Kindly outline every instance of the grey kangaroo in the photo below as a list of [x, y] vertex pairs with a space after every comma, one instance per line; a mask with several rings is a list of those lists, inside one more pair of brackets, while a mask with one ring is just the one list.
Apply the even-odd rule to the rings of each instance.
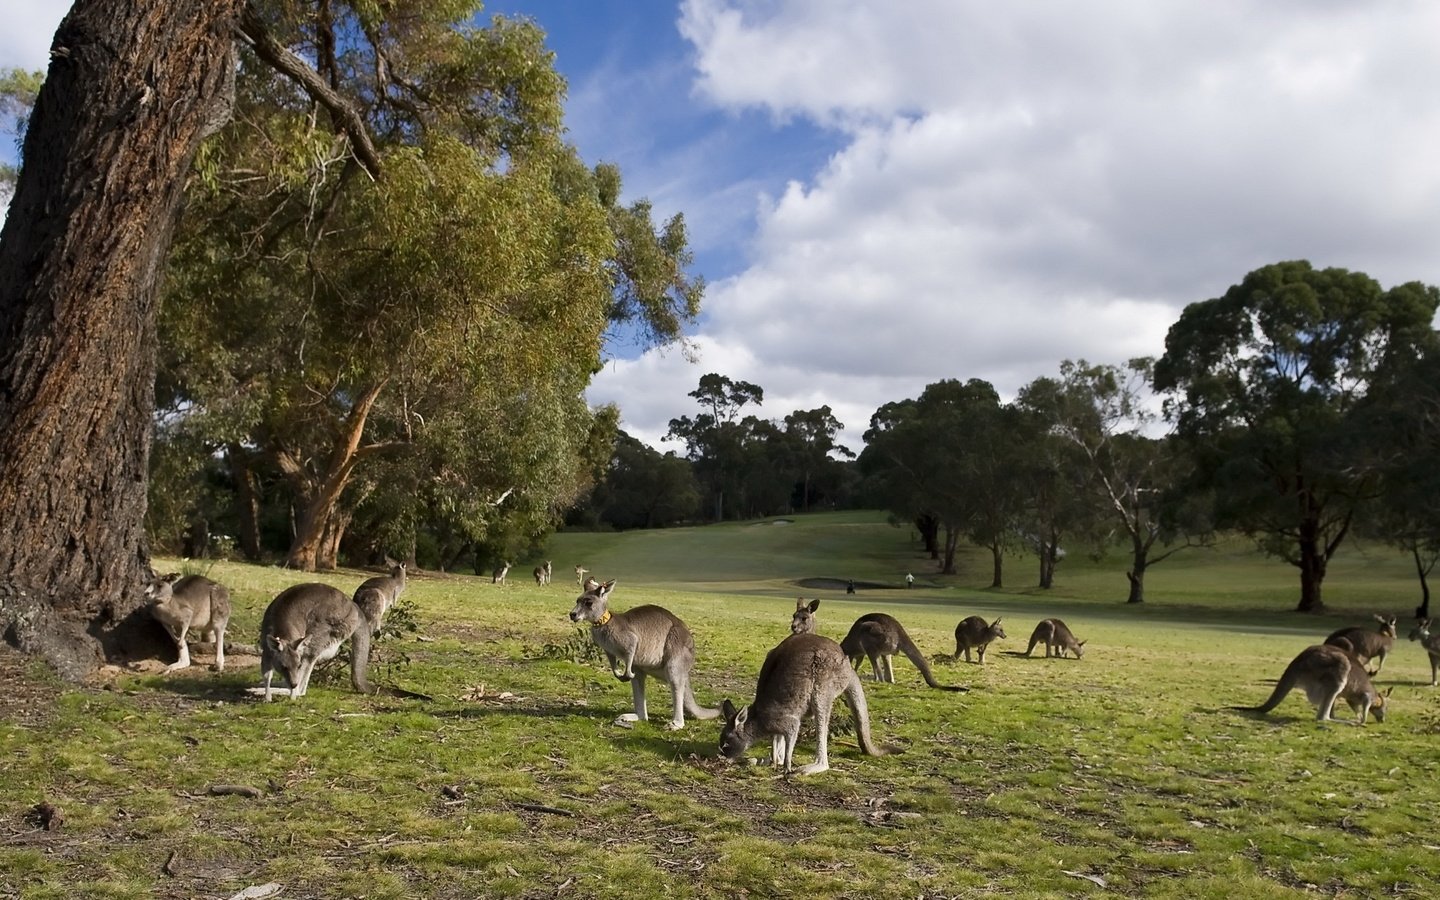
[[1376, 661], [1376, 667], [1371, 675], [1379, 674], [1386, 657], [1392, 648], [1397, 635], [1395, 615], [1383, 616], [1377, 614], [1372, 616], [1379, 624], [1378, 629], [1370, 629], [1359, 626], [1354, 626], [1340, 629], [1330, 634], [1323, 643], [1342, 646], [1338, 641], [1342, 639], [1346, 641], [1363, 663], [1367, 664], [1372, 660]]
[[1420, 618], [1408, 636], [1411, 641], [1419, 640], [1429, 656], [1432, 672], [1431, 687], [1440, 684], [1440, 635], [1431, 631], [1432, 620], [1428, 618]]
[[814, 599], [807, 602], [804, 598], [797, 598], [795, 611], [792, 616], [791, 627], [791, 634], [814, 633], [817, 627], [817, 622], [815, 614], [819, 605], [819, 599]]
[[492, 572], [492, 583], [497, 584], [504, 585], [507, 574], [512, 564], [507, 561], [504, 562]]
[[1067, 625], [1059, 618], [1049, 618], [1038, 623], [1031, 636], [1024, 656], [1029, 657], [1037, 644], [1044, 642], [1047, 658], [1054, 656], [1064, 658], [1067, 652], [1072, 652], [1077, 660], [1083, 657], [1084, 641], [1077, 641]]
[[1318, 721], [1340, 721], [1333, 718], [1333, 708], [1336, 700], [1343, 697], [1357, 716], [1355, 726], [1364, 725], [1368, 714], [1372, 712], [1377, 722], [1384, 722], [1388, 693], [1380, 694], [1374, 687], [1364, 665], [1358, 657], [1336, 645], [1312, 645], [1304, 650], [1287, 666], [1270, 697], [1261, 706], [1230, 708], [1245, 711], [1269, 713], [1295, 688], [1303, 689], [1310, 702], [1316, 706]]
[[738, 710], [728, 698], [721, 703], [725, 721], [720, 738], [720, 750], [727, 758], [739, 760], [751, 744], [770, 736], [773, 746], [769, 762], [788, 773], [793, 770], [793, 757], [803, 718], [815, 718], [818, 742], [816, 761], [794, 770], [802, 776], [827, 771], [829, 716], [835, 699], [843, 694], [856, 723], [857, 738], [862, 751], [871, 756], [884, 756], [888, 751], [875, 745], [871, 736], [867, 704], [859, 678], [841, 647], [830, 639], [815, 634], [797, 633], [788, 637], [768, 653], [760, 670], [754, 701]]
[[533, 574], [537, 585], [543, 586], [549, 584], [551, 580], [552, 570], [551, 561], [548, 560], [541, 566], [534, 567]]
[[386, 612], [392, 607], [406, 587], [407, 569], [405, 563], [396, 563], [392, 567], [389, 575], [373, 577], [363, 582], [354, 594], [353, 601], [361, 610], [370, 624], [372, 633], [378, 632]]
[[933, 688], [950, 691], [968, 691], [966, 687], [939, 684], [935, 679], [925, 658], [896, 619], [884, 613], [871, 613], [858, 618], [840, 645], [845, 655], [857, 670], [865, 658], [869, 658], [875, 680], [894, 683], [892, 656], [901, 651], [916, 665], [927, 685]]
[[261, 667], [264, 680], [264, 700], [271, 701], [273, 675], [278, 668], [291, 686], [289, 694], [292, 700], [305, 695], [315, 664], [335, 657], [346, 638], [351, 640], [352, 684], [357, 692], [368, 693], [369, 687], [365, 677], [371, 641], [372, 622], [352, 599], [331, 586], [317, 583], [305, 583], [288, 588], [276, 597], [266, 609], [261, 622]]
[[1002, 626], [1000, 616], [988, 625], [982, 617], [972, 615], [962, 620], [955, 629], [956, 647], [955, 655], [957, 659], [963, 650], [967, 662], [971, 661], [971, 648], [976, 650], [979, 664], [983, 664], [985, 653], [989, 643], [997, 639], [1007, 638]]
[[191, 666], [187, 637], [192, 630], [202, 637], [212, 635], [215, 646], [215, 670], [224, 671], [224, 638], [231, 612], [228, 588], [200, 575], [181, 576], [173, 572], [147, 586], [146, 595], [152, 602], [151, 615], [161, 623], [178, 645], [178, 659], [164, 670], [168, 673]]
[[694, 697], [690, 682], [695, 656], [693, 637], [683, 622], [669, 611], [655, 605], [643, 605], [617, 614], [608, 610], [608, 599], [616, 582], [612, 579], [581, 595], [570, 613], [571, 621], [591, 623], [591, 639], [606, 655], [614, 675], [621, 681], [631, 682], [634, 712], [620, 716], [621, 721], [644, 721], [648, 719], [645, 688], [647, 676], [655, 675], [670, 685], [673, 702], [673, 716], [666, 729], [678, 730], [684, 727], [686, 713], [697, 719], [714, 719], [720, 714], [718, 709], [700, 707]]

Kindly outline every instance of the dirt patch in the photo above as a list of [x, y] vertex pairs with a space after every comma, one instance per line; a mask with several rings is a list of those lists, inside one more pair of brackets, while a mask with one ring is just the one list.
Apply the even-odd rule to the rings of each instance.
[[57, 677], [46, 671], [42, 662], [0, 641], [0, 681], [5, 687], [0, 693], [0, 719], [27, 727], [43, 726], [53, 718], [56, 701], [66, 688]]
[[[798, 579], [793, 583], [799, 587], [809, 590], [846, 590], [851, 581], [846, 579], [818, 577]], [[863, 581], [854, 581], [853, 585], [857, 591], [882, 589], [886, 590], [897, 589], [901, 585]]]

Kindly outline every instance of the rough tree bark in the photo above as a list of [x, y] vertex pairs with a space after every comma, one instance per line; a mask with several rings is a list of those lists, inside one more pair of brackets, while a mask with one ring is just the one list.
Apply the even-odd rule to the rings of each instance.
[[8, 642], [48, 659], [65, 677], [80, 678], [121, 645], [142, 643], [136, 614], [150, 566], [143, 526], [153, 404], [156, 342], [154, 304], [188, 169], [200, 142], [228, 118], [235, 63], [233, 31], [243, 0], [193, 0], [155, 4], [146, 0], [78, 0], [55, 34], [49, 71], [32, 113], [23, 150], [24, 163], [0, 240], [0, 524], [0, 628]]

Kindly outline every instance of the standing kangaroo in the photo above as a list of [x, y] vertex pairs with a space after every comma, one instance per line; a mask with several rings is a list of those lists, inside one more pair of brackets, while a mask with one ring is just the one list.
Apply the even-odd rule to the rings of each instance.
[[843, 693], [855, 721], [858, 741], [863, 752], [871, 756], [884, 756], [888, 751], [876, 746], [871, 737], [867, 704], [859, 678], [840, 646], [830, 639], [815, 634], [797, 633], [788, 637], [768, 653], [761, 667], [753, 703], [737, 709], [728, 698], [721, 703], [725, 721], [720, 738], [720, 752], [730, 759], [739, 759], [751, 744], [768, 736], [772, 739], [771, 763], [789, 773], [793, 768], [793, 756], [803, 718], [815, 718], [818, 742], [816, 760], [795, 770], [803, 776], [828, 770], [828, 735], [830, 715], [834, 700]]
[[974, 648], [977, 652], [979, 664], [983, 664], [985, 652], [990, 642], [1007, 637], [1001, 625], [1001, 618], [999, 617], [988, 625], [982, 617], [972, 615], [962, 620], [955, 629], [956, 646], [955, 657], [958, 658], [963, 650], [967, 662], [971, 661], [971, 649]]
[[551, 561], [547, 560], [542, 566], [538, 566], [534, 568], [533, 573], [537, 585], [544, 586], [550, 583], [552, 574]]
[[1409, 640], [1414, 641], [1419, 640], [1429, 656], [1432, 672], [1431, 687], [1436, 686], [1440, 681], [1440, 634], [1432, 633], [1431, 628], [1432, 620], [1428, 618], [1420, 618], [1409, 635]]
[[354, 594], [353, 601], [359, 607], [369, 623], [372, 633], [378, 632], [385, 614], [395, 603], [407, 585], [407, 566], [402, 562], [394, 565], [388, 576], [379, 576], [368, 579], [361, 584]]
[[574, 569], [577, 580], [577, 586], [580, 586], [584, 590], [590, 590], [584, 586], [587, 580], [585, 577], [590, 571], [581, 565], [576, 565]]
[[686, 713], [697, 719], [712, 719], [719, 715], [718, 709], [700, 707], [695, 700], [690, 682], [695, 656], [693, 637], [681, 619], [659, 606], [643, 605], [621, 613], [612, 613], [608, 608], [608, 599], [616, 581], [611, 580], [581, 595], [569, 615], [571, 621], [591, 623], [591, 639], [606, 654], [612, 673], [623, 682], [631, 682], [634, 712], [620, 716], [620, 721], [646, 721], [648, 717], [645, 689], [646, 677], [652, 675], [663, 678], [672, 690], [673, 716], [666, 729], [678, 730], [684, 727]]
[[231, 612], [228, 588], [198, 574], [181, 577], [176, 573], [167, 575], [147, 587], [146, 595], [152, 602], [150, 614], [161, 623], [178, 645], [178, 660], [165, 669], [166, 674], [191, 666], [187, 637], [191, 629], [202, 637], [212, 635], [215, 646], [215, 670], [224, 671], [224, 637]]
[[1072, 652], [1077, 660], [1083, 657], [1084, 641], [1077, 641], [1073, 634], [1063, 621], [1057, 618], [1049, 618], [1038, 623], [1032, 634], [1024, 656], [1029, 657], [1035, 646], [1044, 641], [1047, 658], [1054, 656], [1065, 658], [1067, 651]]
[[1338, 642], [1342, 639], [1346, 641], [1363, 663], [1368, 664], [1372, 659], [1376, 661], [1376, 667], [1372, 675], [1378, 675], [1397, 635], [1395, 615], [1383, 616], [1377, 614], [1372, 616], [1379, 624], [1379, 628], [1374, 630], [1358, 626], [1339, 629], [1328, 636], [1324, 643], [1344, 647]]
[[291, 700], [305, 695], [315, 664], [335, 657], [345, 639], [351, 639], [352, 684], [357, 692], [368, 693], [369, 687], [365, 677], [371, 641], [371, 624], [361, 607], [337, 589], [320, 583], [304, 583], [287, 588], [271, 602], [261, 619], [261, 667], [264, 680], [264, 700], [271, 701], [273, 675], [278, 667], [290, 685]]
[[492, 572], [492, 584], [497, 584], [504, 585], [507, 574], [512, 565], [510, 561], [505, 561]]
[[894, 683], [892, 656], [897, 652], [902, 652], [916, 665], [925, 681], [932, 688], [950, 691], [968, 691], [967, 687], [943, 685], [936, 681], [924, 657], [897, 620], [888, 614], [872, 613], [858, 618], [840, 645], [843, 651], [857, 670], [865, 657], [870, 660], [875, 681]]
[[808, 602], [802, 598], [797, 598], [795, 611], [792, 616], [791, 627], [791, 634], [815, 633], [817, 626], [817, 622], [815, 614], [819, 604], [819, 599], [813, 599]]
[[1358, 717], [1354, 725], [1364, 725], [1368, 714], [1372, 712], [1377, 722], [1384, 722], [1388, 693], [1381, 695], [1374, 687], [1364, 665], [1358, 657], [1338, 646], [1325, 644], [1310, 646], [1304, 650], [1287, 666], [1270, 697], [1258, 707], [1230, 707], [1235, 710], [1269, 713], [1296, 687], [1304, 690], [1310, 702], [1317, 707], [1317, 721], [1340, 721], [1333, 718], [1333, 708], [1337, 699], [1343, 697]]

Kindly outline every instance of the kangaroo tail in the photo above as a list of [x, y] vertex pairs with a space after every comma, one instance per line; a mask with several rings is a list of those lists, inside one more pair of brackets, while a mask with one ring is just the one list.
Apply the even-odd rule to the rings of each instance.
[[875, 744], [870, 729], [867, 703], [859, 677], [855, 672], [851, 670], [845, 690], [845, 699], [855, 721], [857, 738], [860, 747], [865, 754], [877, 757], [887, 755], [891, 750]]
[[718, 718], [720, 714], [719, 708], [708, 708], [699, 706], [694, 696], [692, 688], [687, 682], [684, 695], [684, 707], [686, 714], [696, 719], [705, 720]]
[[1267, 713], [1275, 708], [1294, 688], [1297, 684], [1298, 679], [1293, 661], [1282, 675], [1270, 697], [1259, 706], [1235, 706], [1230, 708], [1235, 710]]
[[902, 628], [899, 634], [899, 647], [916, 666], [929, 686], [936, 689], [950, 691], [968, 691], [967, 687], [955, 685], [945, 685], [936, 681], [924, 656]]
[[368, 666], [371, 646], [371, 633], [369, 621], [362, 621], [353, 633], [351, 641], [352, 671], [352, 685], [356, 691], [367, 694], [371, 692], [366, 676], [366, 671]]

